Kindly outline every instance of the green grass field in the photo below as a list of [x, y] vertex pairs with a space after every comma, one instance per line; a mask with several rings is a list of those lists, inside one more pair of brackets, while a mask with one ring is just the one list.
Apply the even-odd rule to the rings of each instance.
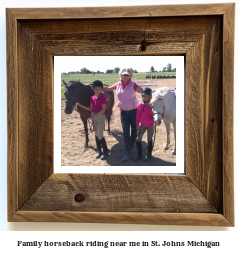
[[[94, 74], [96, 75], [90, 74], [76, 74], [72, 75], [70, 74], [68, 75], [61, 75], [61, 99], [64, 99], [64, 95], [65, 87], [64, 89], [63, 79], [66, 83], [67, 82], [71, 80], [80, 80], [81, 83], [86, 84], [93, 83], [94, 80], [100, 80], [105, 84], [110, 86], [114, 84], [119, 81], [119, 74]], [[166, 75], [164, 76], [172, 75], [176, 75], [176, 72], [156, 72], [154, 73], [133, 73], [133, 80], [146, 80], [145, 76], [148, 75], [154, 75], [161, 76]]]

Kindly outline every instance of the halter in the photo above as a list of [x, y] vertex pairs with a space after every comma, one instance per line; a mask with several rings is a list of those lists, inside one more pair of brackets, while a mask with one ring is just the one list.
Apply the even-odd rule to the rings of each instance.
[[[157, 114], [160, 114], [162, 117], [162, 119], [165, 111], [165, 106], [164, 104], [163, 110], [162, 114], [161, 112], [158, 112], [154, 113], [152, 109], [152, 114], [153, 116]], [[153, 103], [157, 101], [158, 100], [164, 100], [159, 96], [157, 96], [153, 102]], [[151, 102], [151, 107], [153, 110], [153, 106]]]
[[70, 102], [72, 105], [73, 112], [74, 111], [80, 112], [77, 110], [76, 103], [71, 102], [73, 101], [65, 100], [65, 102]]
[[[165, 105], [163, 108], [163, 110], [164, 108], [163, 113], [158, 112], [154, 113], [152, 110], [152, 114], [153, 116], [157, 114], [160, 114], [162, 117], [163, 118], [164, 113], [165, 109]], [[153, 109], [153, 106], [152, 107]]]
[[[72, 106], [73, 111], [76, 111], [85, 116], [89, 118], [90, 116], [91, 115], [87, 115], [80, 112], [79, 111], [77, 108], [76, 103], [77, 105], [77, 100], [76, 102], [72, 102], [72, 101], [66, 99], [66, 100], [64, 101], [69, 102], [73, 105]], [[78, 92], [79, 90], [76, 86], [76, 96], [78, 96]]]

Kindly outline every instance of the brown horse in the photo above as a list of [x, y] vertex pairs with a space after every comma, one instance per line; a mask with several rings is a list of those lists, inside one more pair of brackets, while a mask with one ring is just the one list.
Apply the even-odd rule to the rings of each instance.
[[[63, 81], [65, 88], [66, 89], [64, 94], [66, 99], [66, 103], [65, 112], [67, 114], [71, 114], [74, 108], [76, 110], [80, 113], [80, 117], [84, 125], [85, 137], [86, 141], [84, 147], [88, 147], [88, 143], [89, 139], [88, 136], [88, 132], [87, 119], [91, 116], [91, 112], [83, 108], [78, 106], [78, 104], [76, 108], [76, 103], [78, 102], [85, 106], [89, 107], [90, 105], [90, 99], [94, 94], [94, 92], [89, 85], [85, 85], [78, 81], [69, 81], [68, 84], [64, 81]], [[114, 105], [114, 95], [113, 90], [112, 92], [108, 92], [108, 93], [110, 97], [108, 101], [107, 100], [107, 105], [105, 113], [108, 124], [108, 132], [110, 135], [110, 121], [112, 113], [112, 109]]]

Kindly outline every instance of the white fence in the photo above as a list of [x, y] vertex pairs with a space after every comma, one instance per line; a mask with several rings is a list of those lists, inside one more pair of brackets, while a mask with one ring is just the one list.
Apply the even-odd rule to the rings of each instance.
[[[68, 74], [70, 75], [64, 75], [64, 81], [69, 82], [67, 81], [74, 80], [79, 80], [83, 83], [86, 84], [93, 83], [94, 80], [100, 80], [105, 84], [110, 84], [110, 85], [114, 84], [120, 80], [119, 75], [117, 74], [76, 74], [78, 75], [72, 74]], [[170, 76], [146, 75], [146, 74], [142, 76], [141, 74], [139, 75], [138, 76], [135, 72], [133, 77], [132, 80], [141, 86], [155, 86], [157, 83], [158, 79], [165, 78], [176, 78], [176, 76]]]

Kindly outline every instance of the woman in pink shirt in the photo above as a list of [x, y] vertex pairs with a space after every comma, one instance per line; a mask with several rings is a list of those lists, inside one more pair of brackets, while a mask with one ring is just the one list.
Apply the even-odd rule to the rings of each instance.
[[125, 145], [125, 155], [121, 161], [126, 161], [130, 158], [131, 150], [134, 146], [136, 141], [137, 132], [136, 123], [136, 115], [137, 107], [139, 103], [136, 97], [136, 93], [141, 93], [143, 89], [131, 80], [133, 76], [132, 70], [129, 68], [125, 68], [120, 71], [119, 75], [121, 80], [112, 86], [108, 87], [104, 85], [103, 90], [107, 91], [111, 91], [116, 90], [118, 101], [117, 107], [119, 107], [121, 111], [120, 112], [120, 117], [123, 130], [124, 141]]
[[[151, 158], [152, 151], [153, 147], [152, 142], [153, 131], [154, 125], [154, 121], [151, 107], [149, 104], [152, 97], [152, 90], [147, 87], [142, 90], [142, 96], [143, 100], [139, 105], [137, 109], [137, 115], [136, 126], [138, 131], [138, 135], [136, 141], [136, 142], [138, 153], [137, 157], [133, 159], [134, 161], [141, 160], [142, 158], [142, 145], [141, 143], [143, 135], [147, 129], [147, 131], [148, 149], [147, 154], [144, 160], [145, 161], [149, 161]], [[140, 122], [142, 124], [139, 126]]]
[[[90, 102], [90, 107], [85, 106], [79, 103], [77, 104], [85, 109], [91, 111], [91, 117], [88, 119], [91, 119], [95, 130], [95, 137], [98, 153], [96, 154], [96, 158], [100, 158], [101, 160], [105, 160], [108, 154], [108, 150], [106, 142], [104, 136], [103, 138], [103, 133], [105, 125], [105, 114], [107, 101], [105, 97], [102, 94], [103, 87], [103, 83], [99, 80], [95, 80], [92, 85], [92, 88], [95, 94], [95, 95], [91, 97]], [[101, 147], [103, 148], [103, 152], [102, 154]]]

